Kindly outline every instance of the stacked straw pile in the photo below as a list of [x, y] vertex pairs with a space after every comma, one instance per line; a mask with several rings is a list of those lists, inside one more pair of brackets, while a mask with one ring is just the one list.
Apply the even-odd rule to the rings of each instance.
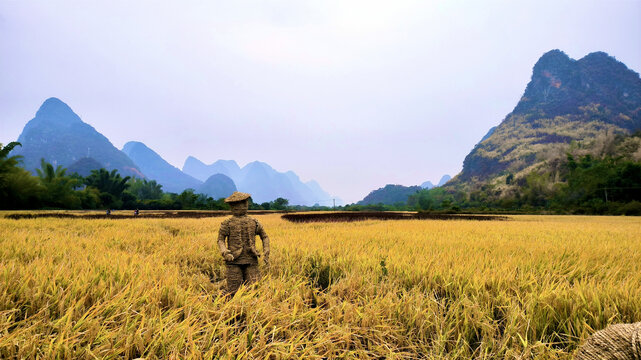
[[583, 346], [580, 347], [575, 357], [576, 360], [641, 360], [641, 322], [630, 324], [615, 324], [597, 332], [588, 339]]

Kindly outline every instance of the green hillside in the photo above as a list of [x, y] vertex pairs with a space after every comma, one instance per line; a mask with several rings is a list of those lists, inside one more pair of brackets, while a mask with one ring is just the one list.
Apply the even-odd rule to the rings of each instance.
[[577, 61], [557, 49], [543, 55], [534, 67], [532, 78], [515, 109], [480, 141], [465, 159], [462, 172], [449, 182], [439, 194], [424, 192], [410, 199], [410, 205], [419, 205], [419, 200], [433, 208], [442, 209], [441, 202], [454, 207], [496, 208], [512, 210], [541, 209], [566, 212], [607, 213], [635, 212], [622, 208], [633, 201], [641, 201], [637, 187], [641, 187], [641, 172], [637, 173], [641, 158], [641, 140], [638, 135], [641, 125], [641, 81], [639, 75], [614, 58], [602, 52], [592, 53]]
[[566, 153], [572, 142], [585, 141], [599, 137], [629, 134], [641, 128], [641, 80], [637, 74], [615, 59], [602, 52], [592, 53], [577, 61], [573, 60], [559, 50], [553, 50], [543, 55], [534, 67], [532, 78], [516, 108], [484, 139], [478, 144], [465, 159], [462, 171], [450, 184], [472, 184], [489, 180], [511, 173], [516, 174], [531, 171], [533, 167]]

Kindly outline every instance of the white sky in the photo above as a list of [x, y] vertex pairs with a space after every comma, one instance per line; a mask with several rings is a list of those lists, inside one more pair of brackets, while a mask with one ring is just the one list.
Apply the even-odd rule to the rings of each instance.
[[316, 179], [325, 190], [349, 202], [358, 201], [374, 189], [389, 183], [416, 185], [428, 180], [436, 183], [443, 174], [457, 175], [464, 158], [490, 127], [498, 124], [515, 106], [531, 76], [531, 69], [542, 54], [557, 47], [576, 60], [593, 51], [605, 51], [637, 72], [641, 70], [641, 0], [568, 1], [416, 1], [286, 0], [264, 1], [171, 1], [0, 0], [0, 143], [13, 142], [47, 97], [58, 97], [120, 149], [129, 140], [142, 141], [180, 169], [189, 154], [209, 164], [218, 159], [235, 159], [241, 166], [255, 160], [265, 161], [279, 171], [294, 170], [303, 180]]

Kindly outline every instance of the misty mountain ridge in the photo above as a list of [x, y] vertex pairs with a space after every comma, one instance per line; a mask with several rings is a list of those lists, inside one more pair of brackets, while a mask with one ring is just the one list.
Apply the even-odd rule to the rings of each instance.
[[424, 189], [430, 189], [432, 188], [441, 186], [448, 182], [451, 178], [451, 176], [447, 174], [445, 176], [444, 174], [435, 186], [431, 181], [426, 181], [421, 184], [420, 187]]
[[116, 169], [124, 176], [144, 176], [134, 162], [123, 153], [112, 145], [110, 141], [88, 124], [83, 122], [77, 114], [66, 104], [60, 100], [52, 97], [46, 100], [38, 110], [35, 117], [26, 124], [17, 141], [21, 143], [22, 147], [16, 147], [10, 155], [23, 155], [23, 167], [35, 174], [40, 165], [40, 158], [56, 166], [60, 165], [67, 168], [82, 158], [88, 157], [92, 158], [109, 170]]
[[205, 181], [212, 175], [218, 173], [223, 174], [233, 179], [237, 179], [240, 173], [240, 168], [234, 160], [219, 160], [209, 165], [204, 164], [203, 162], [192, 156], [188, 156], [183, 166], [182, 171], [201, 181]]
[[462, 171], [447, 186], [469, 186], [512, 174], [516, 176], [526, 173], [538, 167], [544, 167], [564, 156], [572, 142], [584, 142], [604, 136], [613, 136], [617, 134], [628, 134], [641, 129], [641, 80], [638, 74], [604, 52], [591, 53], [579, 60], [573, 60], [560, 50], [553, 50], [544, 54], [533, 67], [532, 77], [514, 110], [497, 126], [491, 129], [465, 158]]
[[44, 101], [37, 112], [35, 117], [27, 123], [18, 139], [22, 146], [14, 149], [9, 156], [21, 155], [23, 167], [35, 174], [40, 165], [41, 158], [55, 166], [60, 165], [68, 169], [68, 174], [77, 173], [85, 177], [95, 170], [103, 167], [109, 170], [115, 169], [124, 176], [132, 176], [156, 181], [163, 186], [163, 191], [179, 193], [188, 188], [200, 191], [213, 197], [227, 195], [239, 188], [251, 193], [255, 202], [268, 202], [280, 197], [286, 198], [294, 205], [312, 205], [320, 201], [327, 201], [331, 197], [314, 181], [303, 183], [294, 172], [280, 173], [271, 168], [268, 164], [256, 161], [248, 164], [241, 169], [234, 160], [220, 160], [209, 166], [192, 157], [187, 158], [185, 167], [192, 170], [193, 176], [184, 172], [168, 163], [161, 156], [141, 142], [132, 141], [125, 144], [122, 151], [115, 148], [107, 138], [90, 125], [86, 123], [66, 104], [60, 100], [52, 97]]
[[237, 191], [236, 185], [231, 178], [223, 174], [218, 173], [211, 176], [201, 185], [196, 189], [196, 192], [205, 194], [215, 199], [225, 198], [230, 196], [233, 192]]
[[451, 176], [447, 174], [442, 176], [437, 185], [438, 186], [442, 186], [446, 184], [450, 179], [451, 181]]
[[163, 190], [169, 192], [179, 193], [188, 188], [196, 189], [201, 186], [203, 182], [184, 173], [179, 169], [173, 166], [166, 161], [158, 154], [141, 142], [134, 141], [130, 141], [123, 146], [122, 151], [124, 153], [138, 165], [141, 170], [148, 178], [156, 181], [163, 186]]
[[435, 185], [430, 181], [425, 181], [419, 186], [423, 189], [430, 189], [435, 187]]
[[288, 199], [290, 204], [311, 206], [315, 204], [326, 205], [332, 205], [330, 195], [322, 189], [318, 183], [312, 180], [304, 184], [293, 171], [279, 172], [266, 163], [258, 161], [250, 162], [241, 169], [234, 160], [220, 160], [208, 165], [190, 155], [186, 160], [183, 167], [184, 172], [196, 178], [201, 179], [219, 173], [230, 177], [236, 185], [239, 191], [250, 193], [254, 202], [259, 203], [268, 202], [280, 197]]

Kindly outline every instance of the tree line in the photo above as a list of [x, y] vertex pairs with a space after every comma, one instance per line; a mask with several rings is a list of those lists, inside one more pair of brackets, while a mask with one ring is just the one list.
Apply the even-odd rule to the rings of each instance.
[[[123, 177], [115, 170], [100, 169], [91, 171], [90, 175], [84, 177], [76, 173], [68, 174], [67, 169], [59, 165], [55, 167], [43, 159], [35, 176], [20, 166], [22, 156], [8, 156], [16, 146], [21, 146], [20, 142], [12, 142], [5, 146], [0, 145], [0, 209], [156, 209], [179, 210], [183, 209], [214, 210], [228, 210], [229, 206], [224, 202], [224, 198], [215, 199], [205, 194], [197, 193], [192, 189], [187, 189], [179, 194], [164, 192], [161, 185], [154, 180], [150, 180], [127, 176]], [[286, 210], [289, 206], [288, 199], [278, 198], [273, 201], [260, 204], [250, 203], [250, 210]]]
[[[505, 184], [497, 183], [484, 183], [470, 189], [451, 187], [441, 187], [419, 190], [409, 196], [407, 201], [393, 204], [346, 205], [342, 210], [359, 211], [422, 211], [455, 213], [460, 212], [483, 213], [538, 213], [604, 215], [641, 215], [641, 163], [617, 157], [596, 158], [589, 154], [578, 157], [569, 154], [559, 163], [558, 174], [547, 171], [533, 171], [517, 177], [510, 173], [504, 174]], [[503, 185], [510, 185], [507, 191]]]
[[641, 131], [630, 135], [605, 134], [597, 139], [569, 144], [564, 152], [548, 158], [541, 167], [526, 172], [516, 173], [505, 171], [491, 181], [485, 181], [462, 183], [416, 191], [407, 197], [407, 201], [392, 204], [348, 205], [345, 210], [391, 211], [412, 210], [437, 212], [522, 213], [641, 215]]
[[[347, 205], [334, 208], [323, 206], [291, 206], [287, 199], [281, 198], [259, 204], [250, 202], [250, 210], [288, 210], [321, 211], [334, 210], [357, 211], [406, 211], [411, 210], [441, 212], [484, 212], [641, 215], [641, 132], [629, 136], [617, 137], [601, 148], [611, 149], [600, 154], [582, 149], [571, 148], [563, 157], [551, 159], [546, 167], [519, 174], [505, 173], [500, 176], [501, 181], [487, 182], [465, 187], [459, 185], [420, 190], [410, 195], [406, 201], [392, 204]], [[161, 185], [154, 180], [123, 177], [116, 170], [94, 169], [89, 176], [83, 177], [76, 173], [68, 174], [62, 166], [55, 167], [42, 159], [36, 177], [20, 166], [20, 156], [8, 156], [12, 149], [21, 144], [13, 142], [4, 147], [0, 143], [0, 209], [157, 209], [178, 210], [182, 209], [225, 210], [230, 209], [222, 198], [218, 199], [187, 189], [180, 194], [164, 192]]]

